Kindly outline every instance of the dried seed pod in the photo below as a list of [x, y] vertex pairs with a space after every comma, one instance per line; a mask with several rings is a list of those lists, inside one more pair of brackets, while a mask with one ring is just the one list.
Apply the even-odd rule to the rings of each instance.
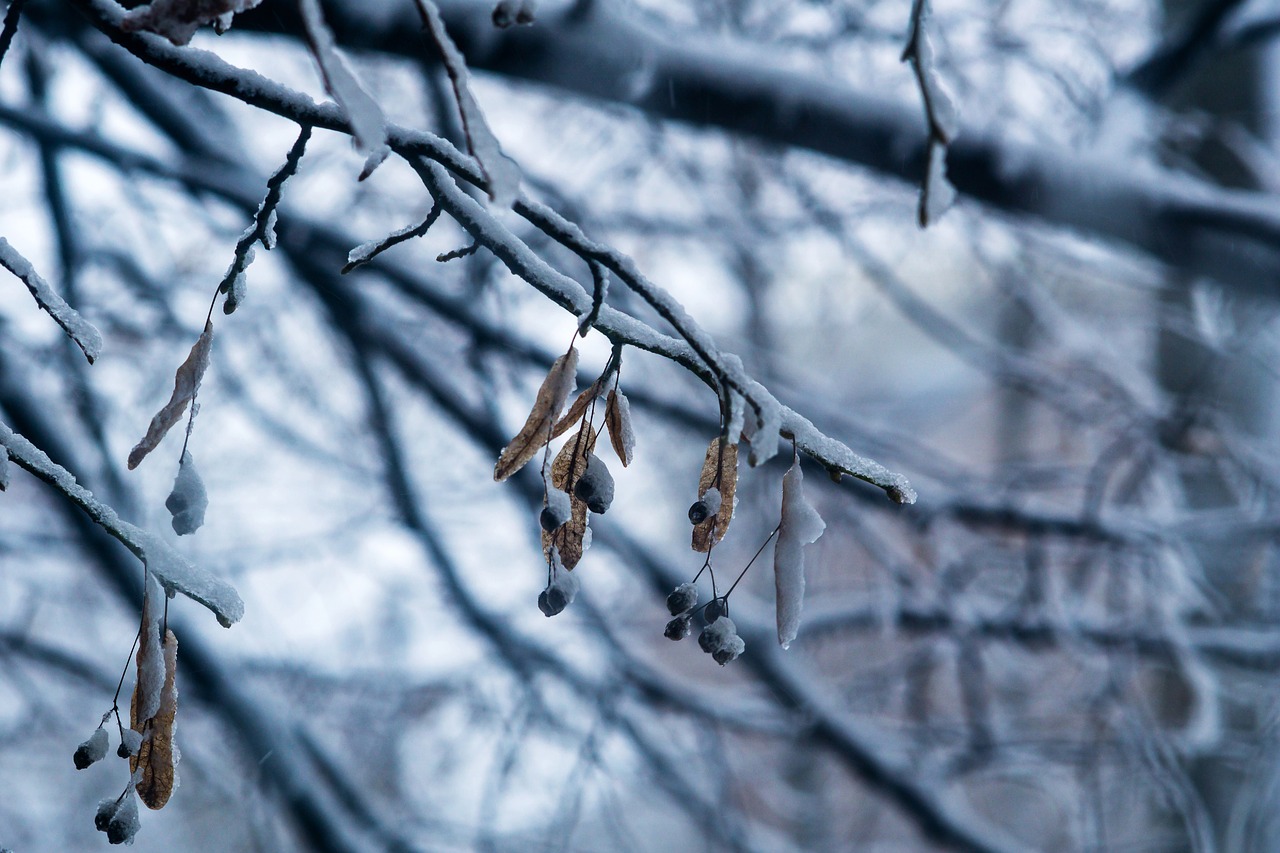
[[669, 639], [675, 641], [679, 641], [690, 635], [692, 630], [691, 619], [689, 616], [678, 616], [668, 622], [664, 631], [664, 636]]
[[100, 726], [91, 736], [79, 745], [74, 754], [73, 759], [76, 768], [81, 770], [90, 766], [105, 757], [108, 745], [108, 736], [106, 730]]
[[494, 480], [499, 482], [507, 479], [533, 458], [551, 439], [553, 426], [575, 384], [578, 355], [577, 350], [571, 348], [570, 352], [555, 361], [539, 389], [532, 409], [519, 433], [502, 451], [495, 466]]
[[614, 497], [614, 481], [605, 463], [598, 456], [591, 454], [588, 458], [586, 468], [574, 486], [574, 495], [587, 504], [588, 510], [601, 515], [607, 511]]
[[187, 358], [176, 371], [174, 389], [168, 403], [152, 418], [146, 434], [131, 451], [128, 458], [128, 469], [133, 470], [154, 449], [178, 420], [195, 397], [209, 363], [213, 332], [212, 321], [208, 321], [200, 337], [193, 346]]
[[692, 609], [697, 604], [697, 590], [695, 585], [691, 583], [685, 583], [676, 587], [667, 599], [667, 606], [670, 613], [675, 617]]
[[605, 421], [613, 448], [624, 467], [628, 467], [634, 456], [635, 436], [631, 418], [629, 402], [625, 395], [616, 390], [611, 390], [608, 395], [605, 411]]

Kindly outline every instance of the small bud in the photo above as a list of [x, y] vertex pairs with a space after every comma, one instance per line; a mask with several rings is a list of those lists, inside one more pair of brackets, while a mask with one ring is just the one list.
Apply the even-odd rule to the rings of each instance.
[[685, 583], [678, 586], [669, 594], [666, 604], [671, 615], [677, 616], [692, 609], [697, 604], [697, 589], [693, 583]]
[[725, 612], [725, 603], [723, 599], [719, 598], [710, 601], [706, 606], [704, 612], [704, 617], [708, 623], [712, 623], [718, 620]]
[[105, 757], [108, 744], [108, 736], [105, 728], [99, 727], [88, 739], [79, 745], [73, 756], [74, 763], [76, 768], [82, 770]]
[[669, 639], [674, 641], [678, 641], [683, 639], [691, 634], [691, 619], [687, 616], [678, 616], [668, 622], [664, 631], [664, 636]]
[[535, 18], [535, 5], [534, 0], [523, 0], [517, 13], [515, 22], [519, 25], [528, 25], [534, 22]]
[[711, 514], [705, 501], [699, 500], [691, 505], [688, 511], [688, 517], [690, 522], [694, 525], [702, 524]]

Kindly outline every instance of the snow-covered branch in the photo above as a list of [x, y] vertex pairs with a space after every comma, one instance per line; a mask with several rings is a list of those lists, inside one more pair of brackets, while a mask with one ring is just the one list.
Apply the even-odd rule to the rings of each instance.
[[0, 442], [13, 462], [49, 484], [86, 513], [93, 521], [118, 540], [146, 565], [166, 589], [181, 592], [211, 610], [221, 624], [228, 627], [242, 617], [244, 609], [243, 602], [230, 584], [194, 566], [158, 537], [121, 519], [116, 512], [79, 484], [70, 472], [55, 463], [40, 449], [4, 424], [0, 422]]
[[[778, 437], [794, 438], [800, 448], [836, 474], [847, 474], [881, 487], [898, 503], [912, 503], [916, 495], [904, 477], [862, 457], [814, 428], [811, 422], [781, 405], [770, 392], [744, 372], [737, 357], [721, 353], [712, 340], [667, 292], [647, 280], [625, 254], [589, 240], [576, 226], [544, 206], [523, 197], [516, 202], [516, 210], [560, 242], [607, 267], [670, 323], [680, 338], [676, 340], [607, 305], [601, 308], [595, 326], [616, 344], [626, 344], [664, 356], [693, 371], [719, 393], [724, 385], [744, 397], [758, 418], [751, 462], [758, 465], [775, 455]], [[524, 244], [501, 221], [464, 192], [453, 176], [487, 189], [485, 178], [475, 161], [434, 135], [388, 124], [387, 137], [393, 151], [408, 159], [421, 158], [420, 174], [435, 199], [482, 245], [500, 258], [510, 270], [576, 316], [584, 316], [592, 310], [592, 298], [578, 282], [557, 271]], [[75, 0], [107, 35], [145, 61], [191, 83], [237, 97], [247, 103], [304, 124], [350, 133], [349, 123], [333, 104], [321, 104], [251, 71], [235, 68], [211, 53], [176, 47], [157, 37], [120, 30], [120, 10], [100, 0]]]

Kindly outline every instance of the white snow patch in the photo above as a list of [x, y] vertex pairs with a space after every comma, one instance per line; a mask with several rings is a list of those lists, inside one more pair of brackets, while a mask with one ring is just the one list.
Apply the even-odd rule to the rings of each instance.
[[172, 525], [177, 535], [186, 535], [194, 532], [202, 526], [208, 503], [207, 492], [189, 452], [184, 452], [172, 490], [165, 503], [172, 516]]
[[722, 505], [722, 495], [718, 488], [711, 487], [701, 496], [701, 500], [705, 505], [708, 518], [714, 516], [719, 512]]

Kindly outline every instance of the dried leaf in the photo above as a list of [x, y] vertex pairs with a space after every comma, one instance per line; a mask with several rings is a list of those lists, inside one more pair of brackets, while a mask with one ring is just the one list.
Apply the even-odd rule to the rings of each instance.
[[700, 477], [698, 492], [700, 498], [711, 488], [719, 489], [721, 497], [721, 504], [718, 512], [693, 528], [692, 537], [692, 546], [695, 551], [706, 553], [723, 538], [730, 524], [733, 514], [738, 467], [738, 448], [736, 444], [716, 437], [709, 446]]
[[612, 389], [608, 396], [605, 412], [605, 422], [613, 449], [625, 468], [630, 464], [634, 455], [635, 438], [630, 413], [629, 401], [626, 396]]
[[494, 479], [499, 482], [508, 478], [531, 460], [552, 439], [552, 428], [568, 396], [575, 384], [578, 355], [576, 348], [571, 348], [569, 352], [556, 360], [538, 391], [533, 408], [520, 432], [502, 451], [495, 466]]
[[195, 397], [209, 362], [213, 333], [211, 321], [206, 323], [203, 333], [193, 346], [187, 358], [176, 371], [174, 389], [169, 401], [152, 419], [145, 436], [131, 451], [128, 458], [128, 469], [133, 470], [153, 450], [182, 416], [188, 405]]
[[551, 434], [552, 439], [558, 438], [578, 423], [582, 418], [591, 402], [599, 395], [599, 380], [580, 393], [563, 417], [555, 425]]
[[584, 423], [578, 433], [565, 444], [554, 460], [551, 472], [552, 486], [568, 493], [571, 501], [571, 518], [552, 533], [543, 532], [542, 537], [544, 552], [549, 555], [551, 546], [555, 545], [565, 569], [572, 570], [580, 560], [588, 541], [588, 508], [585, 502], [574, 495], [573, 486], [585, 471], [597, 438], [596, 433], [589, 423]]
[[[131, 770], [136, 772], [140, 765], [142, 772], [136, 788], [143, 803], [153, 810], [158, 810], [166, 804], [175, 788], [178, 753], [173, 743], [177, 704], [176, 671], [177, 640], [172, 630], [167, 630], [164, 638], [163, 651], [165, 673], [160, 705], [154, 716], [147, 720], [140, 721], [135, 719], [131, 727], [140, 734], [150, 730], [150, 735], [142, 740], [137, 755], [130, 759]], [[135, 706], [138, 695], [135, 691]]]

